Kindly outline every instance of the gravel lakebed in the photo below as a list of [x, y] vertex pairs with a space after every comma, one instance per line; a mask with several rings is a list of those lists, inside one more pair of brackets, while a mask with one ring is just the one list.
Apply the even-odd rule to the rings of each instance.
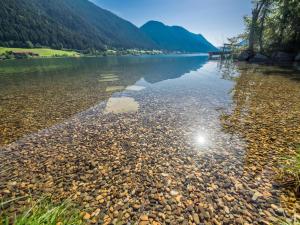
[[[210, 62], [200, 69], [186, 74], [180, 78], [164, 81], [151, 85], [139, 80], [136, 85], [145, 88], [129, 89], [113, 94], [110, 100], [103, 101], [61, 123], [26, 136], [16, 141], [1, 147], [0, 156], [0, 199], [11, 199], [24, 196], [38, 197], [48, 195], [57, 202], [68, 198], [75, 202], [84, 214], [85, 221], [94, 224], [153, 224], [277, 224], [277, 217], [299, 218], [299, 202], [291, 193], [276, 187], [273, 178], [276, 174], [275, 162], [266, 157], [265, 151], [273, 144], [269, 142], [265, 148], [262, 139], [271, 135], [269, 130], [259, 130], [252, 129], [258, 121], [251, 121], [246, 115], [247, 126], [237, 126], [242, 124], [237, 115], [239, 100], [243, 97], [239, 88], [245, 88], [245, 84], [267, 82], [270, 78], [276, 80], [269, 85], [276, 84], [277, 77], [247, 77], [242, 70], [240, 75], [244, 80], [236, 81], [221, 79], [222, 74], [216, 68], [218, 63]], [[286, 114], [277, 114], [276, 107], [266, 107], [265, 112], [288, 118], [294, 117], [292, 126], [282, 126], [288, 128], [284, 135], [275, 136], [278, 143], [274, 145], [293, 151], [293, 147], [280, 140], [299, 141], [299, 105], [296, 100], [300, 98], [296, 95], [288, 98], [294, 113], [288, 113], [289, 108], [285, 108]], [[27, 200], [19, 199], [5, 209], [12, 214], [27, 204]], [[293, 81], [288, 78], [282, 78], [289, 86], [290, 94], [300, 90], [299, 82]], [[278, 128], [274, 120], [265, 120], [265, 127], [273, 127], [272, 133]], [[123, 97], [126, 101], [121, 108], [114, 111], [113, 102], [121, 103]], [[271, 102], [278, 96], [270, 94], [266, 100]], [[256, 140], [253, 135], [265, 131], [264, 135]], [[263, 112], [249, 107], [257, 113], [257, 119]], [[286, 100], [283, 96], [277, 104], [283, 104]], [[251, 145], [251, 139], [260, 146]], [[260, 92], [256, 91], [252, 96], [259, 96]], [[248, 95], [253, 89], [247, 89]], [[126, 105], [131, 106], [126, 112]], [[286, 201], [290, 205], [282, 205]], [[110, 101], [109, 110], [106, 106]]]

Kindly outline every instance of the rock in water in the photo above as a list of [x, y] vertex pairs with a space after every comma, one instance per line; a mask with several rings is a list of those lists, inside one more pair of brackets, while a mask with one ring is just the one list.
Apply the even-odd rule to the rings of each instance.
[[241, 52], [239, 56], [238, 55], [238, 60], [241, 61], [248, 61], [253, 55], [253, 53], [251, 51], [247, 50], [242, 52]]
[[277, 62], [290, 62], [294, 60], [294, 54], [283, 52], [276, 52], [272, 54], [272, 59]]
[[295, 60], [295, 61], [299, 62], [300, 60], [300, 52], [296, 55]]
[[269, 62], [269, 58], [266, 56], [259, 53], [255, 54], [251, 59], [250, 57], [249, 62], [254, 63], [265, 63]]

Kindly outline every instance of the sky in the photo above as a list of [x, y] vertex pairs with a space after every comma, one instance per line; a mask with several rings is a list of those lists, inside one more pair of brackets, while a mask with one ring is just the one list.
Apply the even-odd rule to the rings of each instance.
[[181, 26], [194, 33], [199, 33], [205, 36], [210, 42], [216, 46], [221, 46], [228, 38], [242, 33], [244, 29], [243, 16], [251, 14], [251, 0], [90, 0], [96, 3], [101, 7], [109, 10], [139, 27], [150, 20], [154, 20], [162, 22], [168, 25], [176, 25]]

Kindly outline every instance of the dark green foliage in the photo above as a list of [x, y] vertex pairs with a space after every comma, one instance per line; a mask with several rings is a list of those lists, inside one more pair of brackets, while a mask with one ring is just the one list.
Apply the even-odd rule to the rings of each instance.
[[179, 26], [167, 26], [160, 22], [151, 21], [139, 28], [149, 36], [149, 37], [153, 39], [160, 49], [165, 49], [170, 51], [193, 52], [201, 52], [216, 51], [218, 50], [201, 35], [192, 33]]
[[146, 48], [151, 49], [155, 47], [154, 43], [134, 25], [124, 20], [109, 12], [98, 7], [87, 0], [0, 0], [0, 45], [7, 47], [38, 47], [45, 46], [57, 49], [77, 49], [81, 50], [94, 48], [100, 50], [110, 47], [125, 48]]
[[249, 50], [254, 51], [259, 51], [265, 53], [271, 53], [277, 51], [282, 51], [294, 53], [298, 53], [300, 50], [300, 0], [254, 0], [253, 5], [252, 13], [251, 17], [245, 17], [246, 30], [246, 34], [248, 34], [249, 46]]
[[269, 37], [273, 37], [274, 41], [270, 41], [269, 45], [271, 49], [285, 50], [289, 51], [300, 52], [300, 0], [272, 0], [271, 12], [267, 19], [266, 24], [267, 28], [265, 32], [265, 36], [269, 35]]

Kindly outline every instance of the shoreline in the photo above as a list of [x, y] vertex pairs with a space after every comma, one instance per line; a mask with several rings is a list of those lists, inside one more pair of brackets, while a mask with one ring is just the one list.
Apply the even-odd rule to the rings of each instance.
[[[168, 56], [172, 55], [181, 56], [179, 55], [187, 56], [202, 55], [206, 55], [209, 53], [195, 52], [171, 52], [159, 50], [139, 50], [133, 49], [119, 50], [109, 50], [101, 52], [94, 54], [84, 54], [77, 50], [58, 50], [46, 48], [35, 48], [31, 49], [15, 48], [8, 48], [0, 47], [0, 61], [16, 60], [23, 59], [41, 59], [64, 58], [80, 58], [87, 57], [85, 58], [94, 57], [99, 57], [122, 56], [147, 56], [164, 55]], [[41, 51], [53, 51], [52, 55], [36, 55], [32, 56], [29, 54], [37, 54]], [[18, 53], [23, 53], [28, 55], [23, 55], [19, 57], [13, 55], [15, 50], [18, 50]], [[57, 50], [61, 54], [54, 54]], [[7, 53], [9, 56], [6, 57]]]
[[10, 60], [15, 59], [41, 58], [59, 58], [94, 57], [108, 56], [131, 55], [153, 55], [164, 54], [164, 52], [159, 50], [139, 50], [135, 49], [117, 50], [113, 50], [109, 49], [105, 51], [85, 52], [84, 51], [67, 49], [59, 50], [47, 48], [12, 48], [0, 47], [0, 61]]

